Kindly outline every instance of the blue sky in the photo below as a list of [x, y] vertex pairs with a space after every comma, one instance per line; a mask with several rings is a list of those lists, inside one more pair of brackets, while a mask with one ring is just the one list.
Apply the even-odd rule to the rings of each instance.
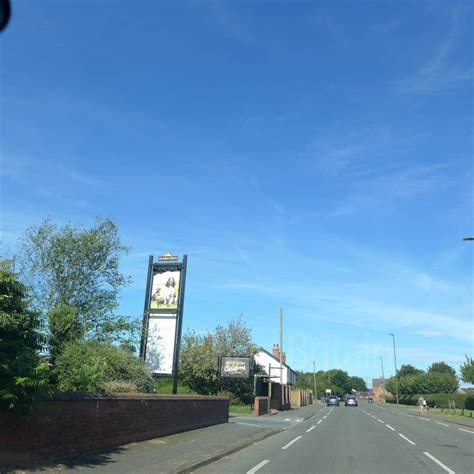
[[366, 378], [380, 376], [380, 356], [384, 358], [386, 376], [394, 372], [390, 333], [396, 333], [398, 362], [425, 368], [434, 360], [443, 360], [457, 367], [473, 349], [473, 245], [461, 239], [473, 233], [473, 9], [470, 2], [235, 2], [211, 1], [155, 2], [53, 2], [13, 1], [13, 16], [7, 31], [1, 35], [1, 193], [2, 241], [12, 254], [23, 230], [49, 216], [59, 223], [91, 224], [97, 215], [116, 219], [124, 242], [133, 250], [123, 261], [123, 271], [133, 276], [133, 284], [121, 294], [121, 312], [139, 316], [143, 307], [147, 257], [168, 251], [189, 256], [184, 326], [201, 332], [242, 314], [257, 343], [269, 349], [278, 339], [278, 310], [283, 304], [285, 315], [285, 352], [293, 369], [311, 370], [313, 358], [321, 369], [339, 367]]

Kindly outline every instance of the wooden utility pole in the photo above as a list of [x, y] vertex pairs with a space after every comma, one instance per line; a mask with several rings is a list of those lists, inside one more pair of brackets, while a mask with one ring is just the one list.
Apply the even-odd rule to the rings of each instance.
[[283, 360], [282, 362], [283, 354], [283, 309], [284, 308], [280, 307], [280, 350], [279, 354], [280, 358], [280, 384], [283, 384]]

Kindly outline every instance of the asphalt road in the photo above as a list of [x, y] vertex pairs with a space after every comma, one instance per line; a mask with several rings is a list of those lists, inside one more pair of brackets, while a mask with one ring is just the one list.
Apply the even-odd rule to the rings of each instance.
[[321, 409], [315, 416], [284, 431], [201, 469], [198, 473], [312, 473], [398, 473], [474, 473], [474, 430], [447, 422], [441, 422], [411, 415], [396, 410], [361, 402], [359, 407], [338, 407]]

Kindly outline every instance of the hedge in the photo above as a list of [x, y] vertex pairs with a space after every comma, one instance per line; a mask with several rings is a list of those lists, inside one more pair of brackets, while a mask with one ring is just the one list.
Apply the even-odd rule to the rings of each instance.
[[[468, 408], [465, 404], [470, 406], [472, 394], [468, 397], [469, 401], [465, 398], [470, 394], [449, 394], [444, 393], [440, 394], [416, 394], [409, 396], [400, 396], [399, 399], [400, 404], [417, 406], [419, 397], [423, 397], [427, 401], [427, 405], [432, 408], [436, 407], [439, 408], [448, 408], [448, 400], [454, 400], [455, 402], [456, 408]], [[396, 397], [387, 397], [385, 402], [389, 403], [396, 404]]]

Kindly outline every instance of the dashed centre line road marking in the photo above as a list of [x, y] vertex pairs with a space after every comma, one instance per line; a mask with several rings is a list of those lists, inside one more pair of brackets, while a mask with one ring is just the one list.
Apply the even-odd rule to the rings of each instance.
[[320, 424], [323, 420], [322, 419], [318, 421], [317, 424]]
[[431, 420], [423, 418], [420, 419], [423, 421], [430, 422]]
[[378, 421], [383, 424], [384, 424], [384, 421], [381, 420], [377, 418], [377, 422]]
[[448, 424], [436, 421], [435, 423], [440, 425], [449, 427], [450, 425]]
[[428, 452], [423, 452], [424, 456], [425, 455], [441, 467], [447, 472], [450, 474], [455, 474], [455, 471], [454, 471], [449, 468], [436, 458], [433, 456]]
[[396, 431], [394, 428], [387, 424], [386, 425], [390, 430], [395, 431]]
[[281, 448], [283, 450], [285, 450], [297, 441], [303, 437], [301, 436], [299, 436], [297, 437], [291, 441]]
[[464, 429], [460, 428], [459, 429], [460, 431], [467, 432], [473, 434], [474, 434], [474, 431]]
[[416, 445], [416, 443], [415, 443], [405, 436], [403, 434], [399, 433], [399, 436], [406, 440], [406, 441], [412, 445]]
[[315, 427], [315, 425], [311, 426], [306, 432], [308, 432], [312, 431]]
[[264, 460], [258, 464], [251, 469], [252, 470], [247, 471], [247, 474], [253, 474], [259, 470], [261, 468], [270, 462], [269, 460]]

